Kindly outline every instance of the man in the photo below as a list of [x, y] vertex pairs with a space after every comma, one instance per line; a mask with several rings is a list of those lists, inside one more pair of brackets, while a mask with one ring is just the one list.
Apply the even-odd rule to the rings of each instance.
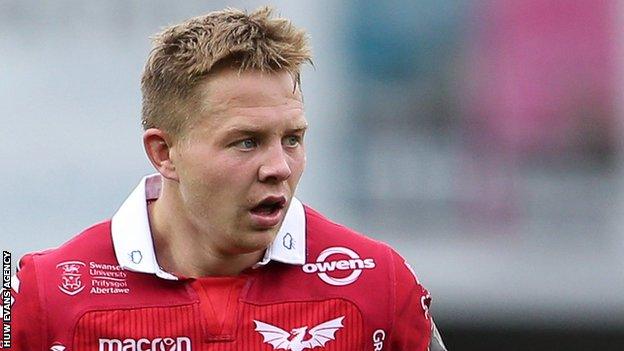
[[142, 77], [144, 142], [145, 152], [158, 173], [144, 178], [110, 220], [96, 224], [57, 249], [24, 256], [13, 287], [14, 302], [13, 347], [18, 350], [180, 351], [201, 350], [444, 350], [428, 310], [430, 298], [405, 261], [387, 245], [368, 239], [321, 216], [293, 196], [305, 165], [304, 137], [307, 126], [300, 86], [300, 66], [311, 59], [305, 33], [284, 19], [272, 18], [268, 7], [249, 14], [231, 8], [188, 20], [157, 35]]

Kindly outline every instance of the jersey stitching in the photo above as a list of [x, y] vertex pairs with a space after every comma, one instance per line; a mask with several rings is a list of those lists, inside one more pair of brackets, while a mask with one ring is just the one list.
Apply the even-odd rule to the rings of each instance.
[[355, 301], [348, 298], [343, 295], [333, 294], [326, 294], [322, 297], [314, 298], [315, 297], [302, 299], [301, 298], [293, 299], [284, 298], [280, 299], [270, 300], [266, 300], [262, 302], [255, 302], [242, 298], [239, 300], [242, 302], [250, 305], [259, 306], [264, 306], [285, 303], [313, 302], [321, 302], [329, 300], [337, 299], [346, 301], [355, 306], [359, 308]]
[[394, 255], [390, 247], [386, 246], [388, 253], [387, 257], [389, 258], [390, 262], [390, 279], [391, 283], [389, 288], [390, 292], [390, 308], [389, 324], [389, 329], [388, 345], [392, 345], [391, 344], [394, 334], [394, 326], [397, 313], [396, 309], [397, 301], [396, 303], [397, 298], [396, 293], [397, 289], [396, 272], [396, 267], [395, 263]]
[[45, 343], [49, 338], [47, 331], [48, 331], [48, 321], [49, 321], [47, 309], [42, 308], [42, 306], [48, 306], [47, 301], [47, 297], [44, 291], [41, 291], [40, 286], [43, 286], [42, 278], [40, 277], [35, 259], [42, 254], [32, 254], [32, 264], [33, 270], [35, 277], [35, 285], [34, 289], [37, 295], [38, 302], [39, 304], [38, 309], [41, 316], [42, 322], [40, 326], [41, 333], [40, 334], [41, 337], [38, 344], [43, 347]]

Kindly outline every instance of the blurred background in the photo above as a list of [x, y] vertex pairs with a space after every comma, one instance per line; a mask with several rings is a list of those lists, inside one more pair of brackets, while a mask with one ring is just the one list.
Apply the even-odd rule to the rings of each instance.
[[[624, 342], [624, 137], [622, 87], [624, 2], [613, 0], [496, 0], [470, 1], [450, 0], [328, 1], [270, 1], [281, 14], [309, 31], [316, 68], [306, 67], [303, 73], [306, 114], [311, 126], [307, 137], [308, 167], [297, 196], [333, 219], [395, 246], [411, 263], [435, 299], [432, 310], [449, 350], [620, 350]], [[149, 36], [169, 24], [227, 6], [254, 9], [266, 1], [37, 1], [0, 1], [0, 160], [2, 164], [0, 249], [13, 251], [14, 261], [25, 252], [57, 246], [92, 223], [111, 217], [142, 176], [153, 172], [141, 148], [139, 75], [150, 48]]]

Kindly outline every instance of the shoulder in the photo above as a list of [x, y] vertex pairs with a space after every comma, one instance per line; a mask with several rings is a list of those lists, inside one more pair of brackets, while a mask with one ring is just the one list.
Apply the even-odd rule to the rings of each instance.
[[422, 286], [412, 266], [392, 247], [386, 243], [366, 236], [352, 229], [332, 221], [310, 207], [305, 206], [308, 248], [308, 262], [315, 259], [317, 262], [326, 260], [329, 256], [336, 255], [345, 257], [349, 259], [356, 259], [369, 260], [368, 266], [375, 267], [375, 271], [393, 280], [403, 281], [405, 285], [418, 287], [426, 295], [426, 291]]
[[65, 260], [84, 260], [94, 258], [92, 257], [105, 255], [113, 253], [111, 236], [110, 235], [110, 219], [93, 225], [74, 236], [69, 240], [56, 248], [26, 254], [20, 261], [20, 270], [23, 265], [22, 262], [27, 263], [33, 262], [38, 266], [59, 263]]
[[13, 277], [11, 282], [12, 294], [11, 304], [15, 312], [14, 327], [17, 344], [28, 345], [27, 349], [42, 349], [42, 341], [47, 332], [46, 325], [51, 318], [69, 318], [68, 306], [75, 306], [64, 302], [59, 302], [58, 295], [72, 296], [83, 290], [85, 286], [80, 278], [82, 274], [87, 272], [90, 259], [94, 257], [101, 257], [113, 254], [112, 243], [110, 239], [110, 221], [105, 221], [97, 224], [85, 230], [58, 248], [50, 249], [26, 254], [19, 260], [17, 273]]
[[410, 265], [397, 251], [385, 243], [365, 236], [352, 229], [331, 221], [311, 208], [306, 207], [307, 245], [307, 262], [302, 268], [303, 272], [310, 275], [317, 275], [324, 284], [323, 292], [338, 286], [342, 295], [351, 299], [367, 316], [373, 316], [380, 321], [385, 321], [386, 325], [393, 325], [399, 316], [408, 315], [407, 319], [420, 321], [420, 329], [426, 330], [427, 311], [430, 298], [428, 292], [420, 283]]
[[350, 228], [332, 221], [310, 207], [305, 206], [307, 239], [309, 244], [316, 245], [325, 245], [334, 243], [337, 244], [342, 243], [369, 250], [373, 250], [383, 252], [388, 255], [393, 250], [387, 244], [364, 235]]
[[317, 264], [321, 262], [340, 260], [346, 260], [353, 266], [353, 261], [361, 262], [360, 266], [362, 266], [376, 276], [392, 280], [397, 276], [406, 279], [406, 272], [414, 282], [413, 272], [404, 259], [389, 245], [384, 242], [368, 237], [350, 228], [332, 221], [313, 209], [306, 206], [307, 250], [307, 262]]
[[59, 247], [26, 254], [19, 260], [18, 267], [18, 275], [22, 284], [44, 287], [49, 279], [58, 278], [59, 274], [84, 270], [89, 261], [114, 258], [114, 253], [110, 236], [110, 219], [96, 224], [86, 229], [73, 237]]

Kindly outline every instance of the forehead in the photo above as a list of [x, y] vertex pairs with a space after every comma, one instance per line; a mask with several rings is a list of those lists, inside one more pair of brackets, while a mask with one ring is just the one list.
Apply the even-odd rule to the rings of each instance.
[[198, 95], [200, 99], [201, 125], [210, 124], [213, 129], [239, 123], [294, 123], [299, 124], [304, 123], [302, 97], [299, 89], [295, 88], [293, 77], [289, 73], [284, 71], [271, 73], [256, 71], [249, 71], [239, 72], [233, 69], [225, 69], [211, 76], [198, 87]]
[[199, 87], [201, 97], [204, 107], [216, 112], [223, 109], [265, 106], [296, 105], [301, 105], [302, 99], [300, 91], [295, 88], [294, 81], [291, 75], [286, 71], [272, 72], [262, 72], [253, 70], [240, 72], [233, 69], [224, 69], [211, 76]]

